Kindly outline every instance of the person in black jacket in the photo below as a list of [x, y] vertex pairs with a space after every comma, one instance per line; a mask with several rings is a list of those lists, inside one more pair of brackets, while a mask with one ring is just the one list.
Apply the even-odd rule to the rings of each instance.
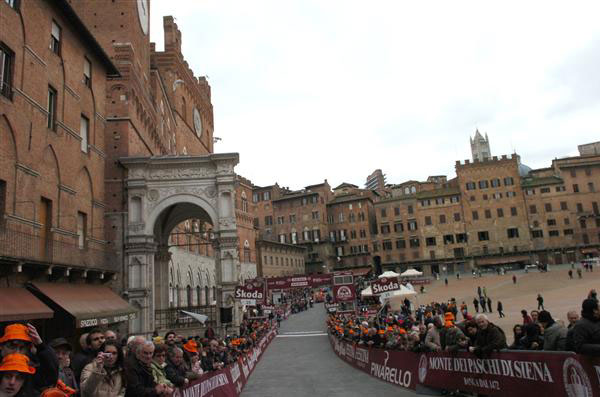
[[583, 354], [596, 357], [600, 357], [600, 309], [597, 301], [593, 299], [585, 299], [582, 304], [581, 319], [572, 327], [572, 341], [574, 349], [576, 353]]
[[476, 317], [476, 321], [478, 328], [477, 336], [475, 342], [475, 346], [469, 348], [469, 351], [473, 353], [480, 358], [489, 356], [492, 352], [507, 348], [506, 339], [505, 335], [501, 328], [489, 322], [488, 317], [484, 314], [478, 314]]
[[172, 391], [169, 387], [163, 384], [156, 384], [152, 373], [151, 366], [154, 350], [154, 343], [147, 341], [142, 344], [136, 345], [135, 358], [127, 362], [125, 367], [126, 385], [126, 390], [125, 397], [153, 397], [170, 394]]
[[76, 377], [77, 384], [80, 384], [80, 379], [81, 373], [84, 367], [95, 359], [100, 351], [102, 351], [105, 340], [105, 336], [103, 331], [99, 329], [94, 329], [89, 332], [86, 338], [86, 348], [74, 355], [74, 356], [71, 362], [71, 367]]
[[165, 372], [168, 380], [172, 382], [176, 387], [181, 387], [185, 386], [189, 383], [189, 379], [186, 376], [186, 369], [184, 365], [183, 350], [177, 347], [173, 347], [168, 350], [167, 355], [167, 365], [165, 368]]
[[30, 324], [25, 325], [21, 324], [10, 324], [4, 329], [4, 334], [0, 340], [0, 359], [12, 353], [18, 353], [29, 356], [30, 361], [30, 365], [36, 369], [31, 382], [27, 382], [24, 388], [24, 395], [39, 395], [41, 391], [45, 388], [56, 385], [59, 371], [58, 360], [53, 349], [47, 346], [42, 340], [34, 326]]

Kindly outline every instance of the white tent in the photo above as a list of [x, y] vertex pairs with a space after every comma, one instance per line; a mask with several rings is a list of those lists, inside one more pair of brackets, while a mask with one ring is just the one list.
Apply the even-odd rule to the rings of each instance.
[[361, 291], [361, 295], [362, 297], [366, 297], [373, 296], [373, 294], [371, 286], [368, 287]]
[[412, 268], [411, 268], [400, 274], [404, 277], [417, 276], [421, 276], [424, 274]]
[[390, 304], [390, 308], [395, 311], [401, 310], [402, 304], [404, 303], [404, 299], [412, 297], [416, 297], [416, 292], [409, 289], [403, 286], [402, 285], [400, 290], [393, 291], [391, 296], [384, 299], [386, 301]]
[[401, 275], [393, 271], [387, 271], [383, 273], [377, 278], [386, 278], [397, 277]]

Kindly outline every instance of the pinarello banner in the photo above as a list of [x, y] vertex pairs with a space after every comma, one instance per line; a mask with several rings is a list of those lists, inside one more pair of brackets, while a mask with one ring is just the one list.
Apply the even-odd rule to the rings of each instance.
[[264, 304], [266, 300], [265, 282], [258, 280], [254, 280], [244, 284], [243, 286], [236, 286], [235, 291], [235, 299], [240, 300], [253, 300], [259, 304]]
[[341, 358], [358, 369], [384, 381], [415, 390], [417, 384], [436, 389], [456, 390], [493, 396], [527, 395], [581, 397], [600, 397], [600, 359], [564, 352], [509, 351], [492, 354], [489, 358], [481, 359], [467, 352], [459, 352], [454, 354], [442, 353], [416, 353], [363, 347], [338, 339], [330, 334], [330, 342], [336, 354]]
[[275, 329], [273, 329], [263, 337], [252, 351], [240, 358], [234, 363], [222, 370], [204, 374], [198, 379], [194, 381], [185, 387], [176, 389], [171, 397], [238, 397], [246, 384], [257, 363], [266, 349], [277, 333]]
[[395, 351], [372, 348], [365, 346], [360, 346], [355, 344], [340, 340], [330, 334], [329, 336], [332, 347], [337, 355], [352, 366], [381, 380], [395, 385], [414, 390], [416, 389], [417, 375], [417, 355], [411, 352]]
[[353, 301], [356, 296], [354, 286], [355, 285], [349, 284], [345, 285], [333, 285], [333, 298], [335, 302], [344, 302]]
[[298, 276], [267, 278], [267, 285], [269, 290], [276, 290], [298, 288], [314, 288], [332, 284], [332, 274], [316, 274], [318, 275]]
[[525, 352], [501, 352], [492, 354], [489, 358], [481, 359], [464, 351], [455, 355], [429, 353], [420, 355], [418, 359], [418, 372], [419, 382], [424, 385], [437, 388], [465, 390], [492, 396], [525, 395], [561, 396], [576, 397], [600, 397], [600, 359], [563, 352], [553, 352], [539, 353], [529, 351]]
[[399, 282], [397, 277], [381, 277], [371, 282], [371, 286], [373, 295], [380, 295], [386, 293], [392, 292], [393, 291], [400, 290], [401, 286], [400, 282]]

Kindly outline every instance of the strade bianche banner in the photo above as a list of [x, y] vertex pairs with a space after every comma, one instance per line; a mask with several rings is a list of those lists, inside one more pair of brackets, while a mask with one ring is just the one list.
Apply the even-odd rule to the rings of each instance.
[[467, 390], [491, 396], [524, 395], [563, 396], [574, 397], [600, 397], [600, 360], [565, 352], [513, 352], [493, 353], [489, 358], [481, 359], [469, 353], [461, 352], [454, 355], [430, 353], [420, 355], [418, 366], [419, 382], [426, 386], [438, 388]]
[[565, 352], [521, 352], [509, 351], [492, 354], [490, 358], [481, 359], [467, 352], [460, 352], [455, 354], [443, 353], [417, 353], [369, 348], [340, 340], [330, 334], [330, 341], [334, 351], [339, 357], [358, 369], [386, 382], [412, 389], [416, 389], [417, 384], [436, 389], [457, 390], [484, 394], [490, 396], [520, 396], [525, 395], [559, 397], [600, 397], [600, 358], [592, 358]]
[[341, 358], [356, 368], [386, 382], [399, 386], [415, 390], [417, 381], [417, 355], [411, 352], [395, 351], [366, 347], [340, 340], [330, 334], [330, 341], [335, 353]]
[[171, 397], [235, 397], [239, 396], [255, 366], [270, 343], [276, 335], [276, 330], [272, 330], [259, 341], [257, 345], [252, 351], [240, 358], [234, 363], [222, 370], [204, 374], [198, 379], [183, 388], [176, 389]]

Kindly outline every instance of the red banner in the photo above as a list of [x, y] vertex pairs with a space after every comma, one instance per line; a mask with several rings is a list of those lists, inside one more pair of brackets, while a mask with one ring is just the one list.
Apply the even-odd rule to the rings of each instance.
[[386, 382], [396, 385], [415, 390], [417, 379], [417, 367], [416, 354], [411, 352], [393, 351], [364, 347], [340, 340], [330, 334], [330, 341], [335, 352], [338, 356], [356, 368]]
[[300, 276], [302, 275], [283, 277], [267, 278], [267, 285], [269, 290], [287, 289], [296, 288], [314, 288], [332, 284], [332, 274], [315, 274], [317, 275]]
[[420, 354], [402, 351], [392, 351], [374, 348], [368, 349], [338, 339], [330, 334], [331, 345], [338, 356], [358, 369], [384, 381], [415, 390], [417, 384], [436, 389], [458, 390], [492, 396], [527, 395], [582, 397], [600, 397], [600, 359], [583, 356], [567, 352], [554, 352], [510, 351], [492, 354], [491, 358], [481, 359], [467, 352], [460, 352], [455, 354], [441, 353], [424, 353]]
[[235, 299], [239, 300], [248, 301], [255, 301], [255, 304], [263, 304], [266, 302], [266, 298], [265, 283], [259, 280], [253, 280], [246, 283], [242, 286], [236, 286], [235, 291]]
[[425, 385], [438, 388], [466, 390], [492, 396], [521, 395], [565, 396], [574, 397], [600, 397], [600, 360], [593, 361], [589, 357], [563, 352], [528, 352], [508, 352], [494, 353], [490, 358], [480, 359], [466, 352], [453, 355], [428, 353], [419, 356], [419, 382]]
[[397, 290], [400, 290], [400, 284], [397, 277], [381, 277], [371, 282], [371, 286], [373, 295], [381, 295], [381, 294]]
[[239, 358], [237, 362], [230, 365], [222, 370], [204, 374], [198, 379], [194, 381], [185, 387], [176, 389], [171, 397], [203, 397], [207, 396], [216, 397], [238, 397], [240, 394], [255, 366], [267, 347], [274, 338], [277, 332], [273, 329], [263, 337], [252, 351], [245, 356]]
[[350, 284], [346, 285], [333, 285], [333, 298], [335, 302], [344, 302], [353, 301], [356, 297], [354, 285]]

